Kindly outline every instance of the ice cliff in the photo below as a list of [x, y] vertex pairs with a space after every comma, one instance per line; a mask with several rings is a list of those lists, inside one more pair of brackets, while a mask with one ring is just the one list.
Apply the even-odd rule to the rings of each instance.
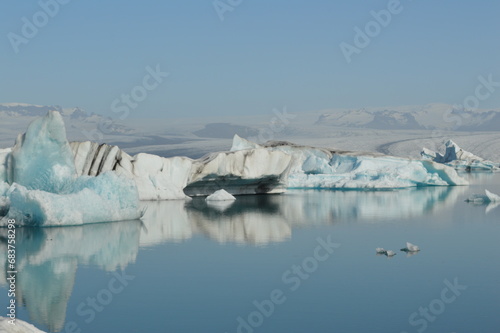
[[460, 148], [456, 143], [449, 139], [445, 144], [445, 151], [444, 155], [425, 148], [424, 147], [420, 155], [425, 159], [440, 163], [459, 169], [471, 171], [473, 170], [494, 171], [500, 171], [500, 163], [496, 163], [482, 158]]
[[149, 154], [141, 153], [132, 157], [115, 146], [101, 145], [88, 142], [73, 142], [71, 145], [75, 158], [77, 174], [94, 176], [109, 171], [125, 176], [135, 181], [141, 200], [161, 200], [184, 199], [188, 196], [202, 196], [209, 195], [218, 190], [223, 189], [233, 194], [280, 193], [285, 191], [289, 163], [292, 157], [282, 152], [274, 152], [263, 149], [253, 149], [236, 152], [216, 152], [196, 160], [185, 157], [176, 157], [166, 158]]
[[44, 117], [37, 119], [30, 124], [26, 133], [18, 137], [13, 150], [3, 150], [0, 154], [1, 171], [0, 178], [0, 212], [9, 211], [0, 224], [5, 224], [8, 219], [12, 218], [22, 225], [77, 225], [89, 223], [135, 219], [139, 218], [137, 186], [131, 180], [111, 172], [95, 177], [77, 175], [72, 151], [66, 138], [65, 125], [59, 112], [51, 111]]

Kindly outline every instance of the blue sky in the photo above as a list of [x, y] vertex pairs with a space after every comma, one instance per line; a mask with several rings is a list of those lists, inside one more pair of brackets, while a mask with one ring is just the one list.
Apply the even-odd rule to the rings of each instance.
[[[9, 32], [22, 37], [23, 17], [32, 23], [36, 14], [42, 10], [37, 0], [4, 0], [0, 5], [1, 18], [0, 23], [0, 102], [22, 102], [47, 105], [80, 106], [91, 112], [113, 115], [112, 103], [138, 86], [139, 92], [148, 68], [158, 66], [169, 75], [131, 110], [131, 117], [185, 117], [264, 114], [284, 106], [295, 112], [330, 108], [422, 104], [434, 102], [461, 103], [478, 85], [478, 76], [493, 75], [494, 80], [500, 81], [499, 59], [500, 53], [500, 3], [494, 0], [464, 1], [400, 0], [400, 13], [391, 15], [391, 21], [370, 39], [370, 44], [351, 56], [351, 62], [347, 63], [339, 45], [343, 42], [354, 45], [355, 26], [363, 30], [368, 22], [375, 21], [370, 12], [386, 9], [390, 1], [371, 1], [220, 0], [233, 10], [226, 11], [221, 22], [212, 0], [128, 1], [110, 0], [106, 1], [74, 0], [60, 6], [58, 13], [39, 28], [35, 36], [20, 44], [16, 53], [9, 38]], [[500, 87], [480, 107], [500, 107]]]

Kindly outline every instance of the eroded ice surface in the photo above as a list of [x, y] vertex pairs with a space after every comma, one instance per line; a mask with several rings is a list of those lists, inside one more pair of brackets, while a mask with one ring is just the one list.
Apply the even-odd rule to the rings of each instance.
[[286, 142], [269, 142], [262, 146], [236, 136], [235, 136], [231, 150], [238, 151], [258, 147], [285, 152], [293, 157], [291, 164], [287, 188], [395, 188], [440, 185], [466, 185], [467, 181], [459, 176], [453, 168], [435, 162], [388, 156], [380, 154], [334, 151], [323, 148], [300, 146]]
[[141, 200], [164, 200], [185, 199], [189, 196], [205, 196], [223, 188], [233, 194], [278, 193], [284, 192], [285, 188], [288, 169], [291, 157], [281, 152], [272, 152], [265, 149], [258, 149], [236, 152], [216, 152], [195, 160], [185, 157], [176, 157], [166, 158], [150, 154], [141, 153], [132, 157], [115, 146], [101, 145], [90, 142], [72, 142], [71, 146], [74, 152], [76, 168], [79, 175], [86, 175], [95, 176], [107, 171], [114, 171], [135, 181]]
[[135, 219], [139, 218], [141, 214], [138, 208], [138, 194], [134, 182], [111, 172], [94, 177], [77, 177], [73, 154], [66, 138], [65, 128], [61, 115], [57, 112], [51, 111], [45, 117], [39, 118], [32, 122], [25, 134], [19, 136], [13, 149], [2, 158], [7, 164], [4, 178], [8, 182], [0, 182], [0, 193], [3, 197], [0, 201], [0, 210], [3, 214], [7, 211], [7, 217], [1, 220], [0, 224], [7, 224], [7, 219], [14, 218], [19, 225], [39, 225], [43, 226], [64, 225], [77, 225], [89, 223]]
[[448, 140], [445, 145], [445, 154], [440, 154], [439, 152], [435, 152], [424, 147], [420, 155], [424, 158], [438, 163], [442, 163], [458, 169], [473, 170], [487, 170], [496, 171], [500, 170], [500, 163], [496, 163], [482, 158], [460, 148], [456, 143], [451, 140]]

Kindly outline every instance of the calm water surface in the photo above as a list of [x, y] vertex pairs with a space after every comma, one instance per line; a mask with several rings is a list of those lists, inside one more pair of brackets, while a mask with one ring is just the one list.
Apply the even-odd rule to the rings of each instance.
[[[473, 193], [484, 193], [485, 188], [500, 195], [500, 175], [476, 174], [468, 175], [473, 185], [466, 187], [442, 187], [406, 190], [369, 192], [347, 191], [293, 191], [284, 195], [239, 197], [232, 205], [208, 205], [202, 200], [149, 203], [145, 220], [61, 228], [18, 229], [17, 244], [18, 281], [17, 285], [18, 317], [50, 332], [270, 332], [274, 333], [287, 332], [500, 332], [500, 326], [500, 207], [470, 204], [463, 201]], [[7, 305], [5, 262], [0, 277], [0, 304], [4, 310]], [[408, 240], [423, 249], [411, 257], [400, 251]], [[394, 258], [374, 254], [377, 246], [398, 252]], [[5, 252], [5, 239], [0, 239], [0, 252]]]

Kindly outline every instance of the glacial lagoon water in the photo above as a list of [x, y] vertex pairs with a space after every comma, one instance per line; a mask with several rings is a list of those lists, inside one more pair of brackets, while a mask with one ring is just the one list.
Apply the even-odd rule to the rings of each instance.
[[[291, 191], [284, 195], [238, 197], [235, 203], [208, 205], [202, 198], [190, 201], [146, 202], [147, 210], [145, 220], [56, 228], [19, 228], [17, 235], [17, 316], [48, 332], [222, 332], [341, 332], [409, 332], [498, 332], [500, 328], [500, 218], [500, 206], [471, 204], [463, 201], [474, 193], [484, 193], [485, 188], [500, 194], [500, 174], [467, 174], [473, 185], [462, 187], [438, 187], [389, 191]], [[6, 266], [3, 262], [0, 277], [0, 304], [6, 314], [7, 301]], [[420, 245], [421, 251], [412, 256], [400, 251], [407, 241]], [[374, 254], [377, 246], [398, 252], [393, 258]], [[5, 239], [0, 237], [0, 252], [5, 252]]]

